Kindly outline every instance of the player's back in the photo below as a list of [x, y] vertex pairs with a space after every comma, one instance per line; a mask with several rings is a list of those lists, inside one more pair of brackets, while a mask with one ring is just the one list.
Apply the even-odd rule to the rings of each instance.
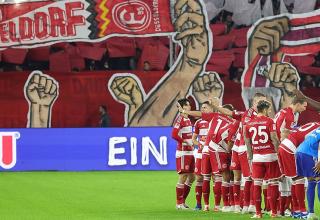
[[305, 138], [305, 140], [301, 143], [297, 149], [297, 152], [303, 153], [317, 158], [318, 156], [318, 150], [320, 138], [320, 128], [318, 128], [315, 130]]
[[208, 134], [207, 136], [206, 145], [209, 145], [209, 142], [212, 141], [217, 144], [221, 141], [221, 136], [219, 132], [220, 129], [223, 129], [227, 127], [228, 125], [229, 124], [233, 122], [233, 119], [230, 118], [222, 114], [218, 113], [216, 113], [214, 118], [210, 121]]
[[246, 151], [246, 148], [243, 134], [243, 130], [248, 122], [254, 119], [257, 115], [256, 111], [252, 108], [249, 108], [249, 109], [244, 112], [243, 112], [240, 123], [237, 137], [237, 141], [236, 141], [238, 146], [238, 150], [236, 151], [241, 152]]
[[251, 143], [253, 152], [253, 154], [272, 154], [276, 152], [273, 144], [271, 140], [271, 132], [275, 132], [275, 127], [272, 119], [268, 117], [264, 116], [257, 116], [249, 122], [247, 123], [246, 127], [246, 131], [247, 137], [251, 139]]
[[308, 134], [309, 134], [316, 129], [320, 127], [320, 123], [318, 122], [311, 122], [302, 126], [297, 129], [293, 130], [288, 136], [287, 139], [289, 139], [295, 146], [299, 146], [304, 140]]

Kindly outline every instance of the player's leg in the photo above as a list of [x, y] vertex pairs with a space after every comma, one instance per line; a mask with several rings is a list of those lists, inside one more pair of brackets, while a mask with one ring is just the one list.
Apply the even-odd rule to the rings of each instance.
[[210, 164], [212, 169], [212, 173], [214, 178], [214, 184], [213, 189], [215, 201], [215, 204], [214, 211], [220, 211], [220, 206], [221, 198], [222, 190], [221, 192], [222, 186], [222, 178], [219, 168], [221, 166], [219, 157], [219, 153], [215, 151], [211, 151], [209, 152], [210, 156]]
[[264, 180], [262, 186], [264, 199], [264, 203], [265, 207], [264, 208], [264, 212], [269, 212], [270, 210], [270, 208], [267, 196], [267, 185], [268, 185], [266, 180]]
[[179, 209], [185, 209], [184, 204], [183, 206], [184, 200], [183, 201], [184, 188], [184, 184], [188, 176], [188, 175], [184, 173], [180, 173], [178, 178], [178, 182], [176, 186], [176, 208]]
[[188, 173], [187, 179], [186, 180], [184, 184], [183, 202], [183, 203], [186, 208], [190, 208], [189, 207], [187, 204], [186, 206], [186, 202], [185, 202], [187, 197], [188, 197], [193, 181], [194, 183], [195, 177], [194, 173]]
[[213, 188], [215, 204], [214, 209], [214, 211], [219, 211], [221, 210], [220, 206], [222, 193], [222, 178], [221, 174], [215, 174], [214, 177], [214, 184]]
[[261, 197], [263, 180], [265, 177], [266, 169], [264, 163], [258, 162], [252, 162], [252, 177], [254, 181], [253, 184], [253, 193], [252, 191], [254, 201], [255, 209], [255, 215], [251, 217], [253, 218], [262, 218], [261, 203]]
[[223, 180], [221, 190], [223, 201], [224, 208], [223, 206], [222, 211], [223, 212], [229, 212], [230, 210], [230, 202], [229, 198], [230, 188], [230, 172], [225, 170], [222, 173]]
[[266, 162], [264, 163], [266, 167], [265, 178], [266, 179], [268, 180], [268, 192], [269, 202], [271, 210], [271, 217], [277, 217], [277, 211], [278, 207], [277, 202], [278, 199], [280, 194], [279, 191], [279, 179], [282, 175], [282, 173], [281, 173], [278, 161], [276, 160], [277, 161], [270, 162]]
[[202, 210], [202, 206], [201, 202], [202, 196], [203, 176], [201, 174], [201, 158], [196, 158], [196, 165], [195, 169], [196, 181], [195, 193], [196, 197], [196, 205], [195, 210]]
[[308, 184], [307, 193], [308, 209], [309, 214], [314, 215], [314, 208], [315, 192], [316, 184], [317, 184], [316, 180], [313, 178], [308, 178]]
[[307, 214], [305, 203], [305, 181], [304, 177], [296, 177], [292, 179], [295, 186], [295, 192], [296, 200], [298, 207], [299, 211], [304, 215], [308, 215]]
[[210, 186], [211, 174], [212, 172], [210, 162], [209, 154], [204, 154], [204, 152], [202, 156], [201, 167], [201, 172], [203, 176], [203, 180], [202, 191], [205, 207], [204, 205], [204, 211], [209, 211], [209, 204]]
[[297, 175], [300, 176], [308, 177], [307, 197], [308, 205], [308, 210], [309, 214], [308, 214], [307, 218], [312, 218], [315, 216], [314, 212], [314, 208], [315, 188], [317, 183], [314, 177], [316, 175], [313, 170], [313, 168], [315, 165], [315, 161], [314, 161], [312, 156], [302, 153], [298, 152], [297, 151], [296, 156]]
[[245, 179], [244, 194], [244, 205], [242, 211], [243, 214], [248, 213], [249, 211], [254, 213], [255, 212], [255, 208], [254, 204], [250, 204], [251, 196], [251, 191], [253, 191], [253, 189], [252, 180], [250, 176], [251, 174], [249, 163], [247, 158], [247, 152], [242, 152], [244, 153], [239, 154], [239, 160], [241, 168], [242, 173]]
[[238, 153], [234, 151], [232, 151], [231, 161], [230, 170], [232, 170], [233, 174], [234, 182], [233, 189], [234, 201], [235, 205], [235, 209], [234, 211], [238, 213], [241, 211], [240, 204], [240, 192], [241, 176], [240, 163], [239, 165]]
[[197, 202], [195, 209], [196, 210], [201, 210], [202, 208], [201, 200], [202, 198], [202, 192], [203, 180], [203, 176], [201, 175], [196, 175], [196, 185], [195, 189], [196, 197], [196, 204]]

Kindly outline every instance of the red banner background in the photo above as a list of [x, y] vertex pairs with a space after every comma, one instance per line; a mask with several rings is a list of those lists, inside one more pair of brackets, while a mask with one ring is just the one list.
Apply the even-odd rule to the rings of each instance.
[[[107, 85], [110, 78], [114, 72], [111, 71], [107, 72], [91, 72], [69, 73], [52, 73], [44, 72], [55, 78], [59, 83], [59, 96], [53, 106], [52, 115], [52, 127], [97, 127], [99, 120], [98, 106], [101, 104], [108, 106], [108, 112], [111, 118], [111, 122], [112, 126], [121, 127], [124, 125], [124, 105], [114, 100], [108, 90]], [[10, 72], [6, 73], [1, 73], [0, 82], [0, 127], [4, 128], [19, 127], [26, 127], [27, 122], [28, 104], [24, 96], [24, 85], [28, 77], [29, 73], [25, 72]], [[243, 110], [244, 106], [241, 97], [241, 85], [229, 80], [223, 80], [225, 85], [224, 103], [231, 103], [238, 109]], [[140, 72], [132, 71], [140, 80], [147, 94], [164, 74], [164, 72]], [[300, 123], [318, 120], [320, 119], [318, 114], [315, 114], [314, 110], [308, 108], [308, 111], [303, 113], [300, 118]], [[318, 97], [317, 93], [317, 89], [309, 89], [304, 93], [316, 99]]]

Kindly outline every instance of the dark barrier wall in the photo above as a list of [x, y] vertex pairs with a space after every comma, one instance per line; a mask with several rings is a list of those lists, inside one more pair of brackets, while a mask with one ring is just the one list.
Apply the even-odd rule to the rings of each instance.
[[67, 129], [0, 129], [1, 159], [1, 170], [8, 171], [52, 170], [65, 171], [109, 170], [175, 170], [175, 155], [176, 143], [171, 137], [171, 127], [147, 128], [89, 128]]

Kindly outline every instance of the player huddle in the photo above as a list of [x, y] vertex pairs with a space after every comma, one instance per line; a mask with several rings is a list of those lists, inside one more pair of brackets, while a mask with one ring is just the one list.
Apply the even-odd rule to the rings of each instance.
[[[214, 194], [214, 211], [242, 213], [255, 213], [251, 218], [262, 218], [261, 202], [263, 193], [265, 206], [264, 211], [268, 212], [272, 218], [281, 216], [290, 215], [295, 218], [308, 219], [317, 219], [314, 210], [315, 187], [319, 176], [320, 166], [318, 162], [318, 150], [320, 138], [320, 122], [308, 123], [299, 127], [297, 125], [297, 115], [306, 109], [307, 104], [306, 99], [295, 97], [290, 106], [279, 111], [273, 119], [269, 117], [272, 106], [264, 94], [256, 93], [253, 98], [251, 108], [243, 112], [236, 111], [230, 104], [219, 106], [219, 100], [215, 99], [202, 103], [200, 111], [190, 111], [191, 107], [188, 99], [182, 99], [178, 101], [179, 114], [174, 123], [174, 127], [172, 131], [172, 137], [178, 142], [176, 154], [176, 166], [179, 178], [176, 188], [176, 209], [189, 209], [185, 202], [192, 184], [196, 178], [196, 210], [209, 211], [210, 180], [214, 180], [213, 190]], [[305, 188], [306, 176], [308, 180], [307, 198], [308, 202], [308, 211], [305, 206]], [[199, 117], [193, 126], [188, 116]], [[204, 201], [204, 206], [202, 206], [202, 196]], [[221, 198], [223, 205], [220, 209]], [[198, 148], [194, 154], [194, 147]]]

